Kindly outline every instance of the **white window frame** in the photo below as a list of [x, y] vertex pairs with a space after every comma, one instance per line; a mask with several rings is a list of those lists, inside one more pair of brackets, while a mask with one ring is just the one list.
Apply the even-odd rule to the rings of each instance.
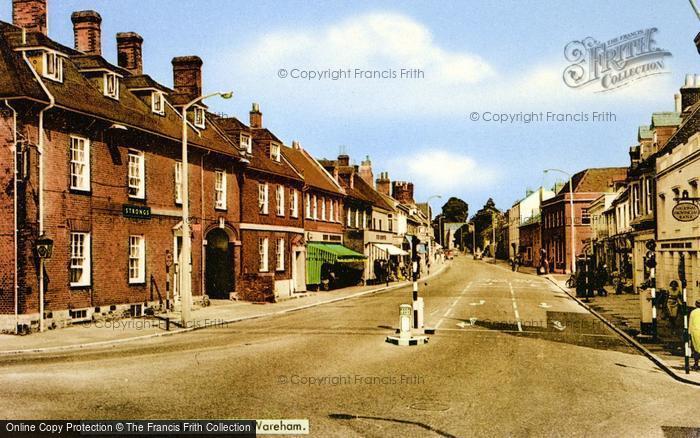
[[329, 221], [334, 222], [335, 222], [335, 200], [331, 200], [330, 204], [329, 205], [330, 210], [329, 213]]
[[250, 135], [244, 134], [240, 134], [240, 142], [241, 148], [243, 148], [248, 154], [252, 154], [252, 139]]
[[204, 108], [195, 104], [193, 107], [193, 118], [194, 126], [198, 128], [205, 129], [206, 127], [206, 117]]
[[298, 218], [299, 210], [299, 197], [298, 195], [299, 193], [297, 189], [291, 189], [290, 192], [290, 203], [291, 201], [290, 210], [290, 216], [293, 218]]
[[258, 197], [259, 214], [269, 214], [269, 188], [268, 183], [259, 183], [258, 188], [258, 192], [259, 198]]
[[[63, 83], [63, 59], [57, 52], [53, 51], [44, 51], [42, 58], [42, 76], [48, 79], [58, 82]], [[51, 66], [53, 70], [52, 72], [49, 72], [49, 66]]]
[[313, 195], [312, 204], [312, 216], [313, 220], [318, 220], [318, 198], [316, 194]]
[[281, 160], [281, 148], [279, 144], [274, 142], [270, 144], [270, 158], [276, 162], [280, 162]]
[[277, 238], [277, 246], [276, 271], [285, 271], [285, 238]]
[[151, 104], [152, 112], [159, 115], [164, 115], [165, 111], [164, 98], [164, 93], [159, 91], [153, 91], [151, 97]]
[[[129, 150], [127, 163], [128, 165], [127, 185], [129, 198], [141, 199], [145, 199], [145, 157], [143, 151]], [[135, 176], [132, 172], [136, 170], [139, 174]], [[136, 161], [132, 162], [132, 158], [136, 158]], [[132, 181], [133, 179], [137, 181]]]
[[351, 227], [352, 215], [352, 209], [350, 208], [347, 209], [346, 218], [346, 225], [347, 227]]
[[[70, 232], [70, 253], [69, 278], [71, 287], [79, 287], [90, 286], [91, 282], [91, 252], [90, 233], [84, 232]], [[73, 281], [73, 270], [80, 269], [81, 273], [79, 280]], [[81, 242], [78, 244], [78, 239]]]
[[225, 210], [227, 207], [227, 176], [225, 170], [215, 170], [215, 208], [221, 210]]
[[129, 235], [129, 242], [128, 267], [128, 280], [129, 284], [140, 284], [145, 283], [146, 279], [145, 268], [145, 262], [146, 258], [145, 251], [145, 239], [143, 235]]
[[269, 250], [269, 240], [266, 236], [265, 238], [259, 238], [259, 255], [260, 259], [259, 268], [259, 272], [268, 272], [269, 268], [268, 262], [269, 262], [268, 258]]
[[284, 217], [285, 213], [284, 186], [278, 185], [276, 188], [276, 212], [277, 216]]
[[119, 84], [119, 75], [111, 72], [105, 72], [103, 75], [103, 94], [108, 97], [119, 101], [120, 82]]
[[308, 193], [306, 193], [305, 200], [305, 217], [306, 219], [310, 219], [312, 218], [311, 213], [311, 195]]
[[327, 220], [326, 211], [326, 200], [325, 196], [320, 198], [321, 202], [321, 219], [322, 221], [326, 221]]
[[[90, 140], [84, 137], [72, 135], [70, 137], [70, 189], [89, 192], [91, 183], [90, 162]], [[78, 152], [82, 152], [82, 157], [77, 157]], [[77, 146], [82, 146], [82, 151], [78, 150]]]
[[182, 161], [175, 161], [174, 166], [174, 180], [175, 204], [182, 204]]

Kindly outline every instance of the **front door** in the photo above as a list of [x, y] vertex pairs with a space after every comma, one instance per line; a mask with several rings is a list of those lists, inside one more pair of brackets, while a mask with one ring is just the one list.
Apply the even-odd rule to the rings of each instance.
[[221, 299], [228, 299], [230, 294], [233, 290], [234, 283], [233, 262], [233, 245], [231, 245], [227, 234], [223, 229], [218, 228], [209, 232], [206, 237], [207, 242], [206, 249], [206, 290], [207, 294], [210, 298]]

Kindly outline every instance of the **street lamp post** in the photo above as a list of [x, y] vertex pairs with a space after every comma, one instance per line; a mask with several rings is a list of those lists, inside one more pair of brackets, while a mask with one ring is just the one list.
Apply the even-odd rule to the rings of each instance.
[[180, 278], [181, 314], [182, 326], [187, 327], [190, 322], [190, 316], [192, 301], [191, 243], [189, 209], [189, 200], [188, 149], [187, 145], [188, 141], [187, 112], [190, 107], [210, 97], [216, 96], [220, 96], [225, 99], [229, 99], [233, 96], [233, 92], [222, 93], [218, 92], [199, 97], [191, 101], [182, 107], [181, 113], [182, 121], [182, 161], [181, 183], [182, 203], [182, 244]]
[[571, 247], [570, 251], [571, 255], [571, 272], [572, 274], [576, 273], [575, 246], [575, 231], [574, 220], [575, 216], [573, 194], [572, 175], [569, 173], [559, 169], [545, 169], [544, 172], [545, 174], [549, 172], [558, 172], [568, 176], [569, 180], [569, 198], [571, 222], [570, 223], [570, 236], [571, 234], [570, 243]]
[[[430, 200], [433, 199], [442, 199], [442, 195], [431, 195], [433, 196], [428, 196], [428, 200], [424, 202], [429, 205], [428, 206], [428, 213], [432, 212], [432, 209], [430, 209]], [[440, 218], [438, 220], [438, 232], [442, 234], [442, 230], [440, 230], [440, 225], [442, 217], [442, 214], [440, 214]], [[442, 246], [442, 237], [440, 237], [440, 243]], [[432, 221], [433, 219], [431, 216], [430, 220]]]

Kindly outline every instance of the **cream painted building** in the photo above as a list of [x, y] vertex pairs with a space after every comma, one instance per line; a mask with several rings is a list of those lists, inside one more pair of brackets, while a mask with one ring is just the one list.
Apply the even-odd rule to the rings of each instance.
[[686, 275], [688, 286], [688, 302], [692, 304], [700, 297], [700, 262], [698, 258], [700, 247], [700, 219], [686, 222], [679, 221], [673, 216], [672, 211], [679, 198], [696, 198], [700, 195], [698, 191], [698, 181], [700, 177], [700, 133], [695, 133], [684, 143], [676, 145], [667, 153], [658, 157], [656, 161], [657, 187], [657, 284], [658, 288], [667, 288], [671, 280], [678, 280], [678, 267], [681, 253], [685, 255]]

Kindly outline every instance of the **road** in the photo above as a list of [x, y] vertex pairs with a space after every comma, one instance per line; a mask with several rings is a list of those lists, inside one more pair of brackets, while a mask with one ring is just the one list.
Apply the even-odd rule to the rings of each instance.
[[426, 346], [398, 347], [383, 342], [398, 324], [398, 305], [411, 300], [410, 288], [324, 305], [276, 317], [248, 321], [164, 338], [147, 340], [99, 350], [0, 358], [0, 415], [4, 418], [309, 418], [312, 436], [364, 437], [419, 436], [674, 436], [700, 426], [700, 389], [675, 382], [545, 279], [459, 256], [445, 274], [419, 286], [426, 303], [426, 325], [438, 328]]

